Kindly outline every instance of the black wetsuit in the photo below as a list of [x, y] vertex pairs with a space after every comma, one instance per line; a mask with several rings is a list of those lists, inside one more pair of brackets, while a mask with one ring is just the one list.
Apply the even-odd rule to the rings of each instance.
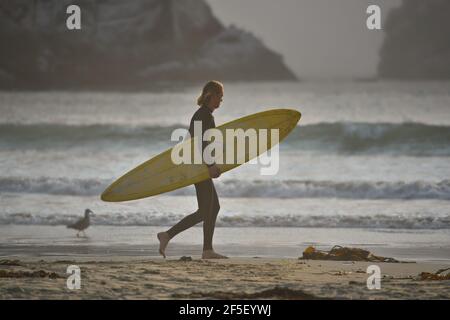
[[[217, 215], [220, 209], [217, 193], [211, 178], [195, 184], [198, 206], [198, 210], [195, 212], [187, 216], [166, 232], [172, 238], [179, 233], [203, 221], [203, 229], [204, 237], [203, 250], [212, 250], [212, 241]], [[191, 120], [189, 130], [192, 138], [194, 135], [194, 121], [201, 121], [202, 125], [202, 138], [205, 131], [211, 128], [215, 128], [214, 118], [210, 110], [206, 107], [200, 107], [194, 114]], [[209, 142], [205, 142], [200, 136], [202, 143], [202, 153]]]

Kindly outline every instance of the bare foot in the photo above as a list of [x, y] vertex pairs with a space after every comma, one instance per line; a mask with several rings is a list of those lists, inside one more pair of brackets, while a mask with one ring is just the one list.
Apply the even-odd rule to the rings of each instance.
[[217, 253], [213, 250], [204, 250], [202, 254], [202, 259], [228, 259], [228, 257]]
[[157, 237], [160, 242], [159, 253], [166, 259], [165, 250], [170, 239], [169, 234], [168, 236], [167, 232], [161, 232], [157, 234]]

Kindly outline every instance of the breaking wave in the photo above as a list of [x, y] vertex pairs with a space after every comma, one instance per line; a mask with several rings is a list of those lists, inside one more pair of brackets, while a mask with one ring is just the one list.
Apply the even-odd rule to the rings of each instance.
[[[216, 226], [225, 227], [294, 227], [317, 228], [356, 228], [379, 229], [450, 229], [450, 216], [439, 216], [437, 217], [413, 214], [389, 215], [378, 214], [378, 215], [365, 216], [335, 215], [331, 216], [309, 215], [293, 215], [273, 216], [267, 215], [247, 216], [243, 215], [225, 216], [219, 216]], [[95, 217], [91, 217], [93, 225], [128, 226], [167, 226], [172, 225], [180, 220], [183, 216], [173, 214], [161, 215], [154, 215], [146, 213], [132, 212], [125, 214], [121, 212], [113, 212], [109, 214], [103, 214], [95, 213]], [[78, 219], [80, 215], [46, 214], [16, 213], [10, 213], [8, 214], [0, 214], [0, 224], [45, 225], [66, 225]]]
[[[304, 151], [315, 151], [328, 153], [365, 154], [387, 153], [398, 155], [425, 156], [450, 156], [450, 126], [440, 126], [417, 123], [404, 123], [400, 124], [386, 123], [368, 123], [339, 122], [335, 123], [322, 123], [306, 125], [299, 125], [295, 131], [291, 133], [283, 144], [281, 148], [291, 148]], [[162, 143], [166, 145], [174, 144], [170, 140], [171, 133], [177, 128], [186, 128], [186, 126], [127, 126], [98, 124], [82, 126], [74, 125], [44, 124], [0, 124], [0, 148], [32, 148], [36, 149], [45, 148], [66, 148], [90, 146], [100, 147], [113, 145], [125, 148], [137, 146], [149, 146]]]
[[[216, 187], [221, 197], [276, 198], [334, 198], [357, 199], [431, 199], [450, 200], [450, 180], [444, 180], [437, 182], [416, 181], [412, 182], [362, 181], [342, 181], [286, 180], [272, 180], [268, 181], [260, 180], [247, 181], [243, 180], [230, 179], [216, 182]], [[90, 196], [99, 196], [112, 181], [105, 179], [85, 179], [51, 178], [44, 177], [36, 178], [5, 177], [0, 179], [0, 192], [19, 193], [31, 193], [59, 195]], [[176, 190], [167, 194], [172, 196], [181, 195], [194, 195], [194, 188], [190, 187]]]

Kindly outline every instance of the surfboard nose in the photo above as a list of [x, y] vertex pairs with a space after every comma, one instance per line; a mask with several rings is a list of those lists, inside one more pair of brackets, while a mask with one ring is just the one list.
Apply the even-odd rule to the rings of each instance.
[[297, 123], [300, 119], [302, 115], [300, 114], [302, 113], [297, 110], [293, 109], [288, 109], [292, 115], [292, 120], [296, 122]]
[[302, 116], [300, 111], [295, 110], [296, 113], [299, 120], [300, 120], [301, 116]]

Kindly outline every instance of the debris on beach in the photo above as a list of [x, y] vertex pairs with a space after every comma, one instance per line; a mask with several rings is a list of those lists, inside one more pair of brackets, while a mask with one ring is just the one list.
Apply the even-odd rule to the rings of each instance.
[[191, 256], [183, 256], [178, 260], [183, 261], [192, 261], [193, 260]]
[[0, 266], [22, 266], [22, 265], [20, 261], [21, 260], [11, 260], [5, 259], [7, 260], [0, 260]]
[[425, 281], [435, 281], [446, 280], [450, 280], [450, 268], [446, 268], [448, 269], [441, 269], [434, 273], [423, 272], [419, 274], [419, 279]]
[[64, 278], [58, 274], [54, 272], [48, 272], [43, 270], [35, 271], [29, 272], [31, 271], [12, 271], [0, 270], [0, 278], [51, 278], [49, 279]]
[[204, 299], [206, 298], [231, 300], [242, 299], [270, 299], [293, 300], [313, 300], [322, 299], [312, 294], [304, 292], [303, 290], [292, 289], [283, 287], [276, 286], [276, 287], [269, 289], [254, 292], [250, 293], [242, 292], [238, 292], [230, 291], [232, 292], [221, 291], [199, 292], [194, 292], [187, 294], [173, 294], [172, 297], [179, 299]]
[[401, 262], [393, 258], [377, 256], [366, 250], [358, 248], [343, 247], [336, 244], [329, 252], [320, 250], [310, 246], [304, 250], [303, 255], [300, 259], [305, 260], [322, 260], [345, 261], [359, 261], [378, 262], [399, 263]]

